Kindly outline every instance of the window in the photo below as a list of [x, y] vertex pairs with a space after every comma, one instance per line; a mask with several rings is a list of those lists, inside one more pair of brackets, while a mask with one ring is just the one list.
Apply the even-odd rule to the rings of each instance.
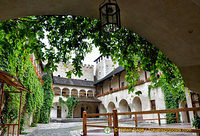
[[60, 75], [57, 76], [60, 77]]
[[151, 105], [151, 110], [156, 110], [155, 100], [152, 100], [150, 101]]

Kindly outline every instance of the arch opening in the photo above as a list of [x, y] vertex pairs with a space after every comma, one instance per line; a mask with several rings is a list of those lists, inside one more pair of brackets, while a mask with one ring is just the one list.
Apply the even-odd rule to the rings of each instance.
[[79, 97], [84, 97], [85, 99], [86, 95], [86, 91], [82, 89], [82, 90], [79, 91]]
[[59, 96], [61, 95], [61, 89], [59, 87], [55, 87], [53, 88], [54, 92], [54, 95]]
[[92, 90], [88, 90], [87, 95], [88, 98], [92, 98], [93, 96], [93, 91]]
[[112, 113], [115, 108], [116, 110], [116, 107], [114, 103], [112, 102], [111, 101], [108, 105], [108, 109], [107, 107], [108, 111], [108, 113]]
[[[139, 97], [135, 97], [133, 100], [132, 104], [133, 106], [133, 111], [136, 112], [142, 111], [142, 105], [141, 101]], [[143, 116], [142, 115], [138, 115], [138, 119], [143, 119]], [[134, 115], [133, 118], [135, 118]]]
[[71, 92], [71, 96], [78, 97], [78, 90], [76, 89], [72, 89]]
[[[119, 104], [119, 111], [122, 112], [131, 112], [131, 111], [130, 107], [125, 99], [122, 99]], [[131, 115], [121, 115], [120, 114], [119, 119], [131, 118]]]
[[69, 97], [70, 95], [70, 90], [68, 88], [64, 88], [62, 91], [62, 96]]

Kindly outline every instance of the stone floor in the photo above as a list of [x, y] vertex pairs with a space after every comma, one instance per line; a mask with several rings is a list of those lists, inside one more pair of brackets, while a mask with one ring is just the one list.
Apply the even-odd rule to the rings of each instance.
[[[80, 136], [82, 133], [82, 122], [73, 122], [69, 123], [58, 123], [42, 124], [38, 124], [38, 126], [34, 128], [30, 128], [25, 130], [27, 132], [31, 132], [26, 136]], [[120, 132], [119, 135], [122, 136], [164, 136], [195, 136], [196, 134], [180, 132], [172, 133], [174, 132], [166, 132], [168, 133], [162, 132], [155, 132], [146, 131], [142, 132]], [[113, 136], [113, 133], [107, 134], [105, 134], [103, 129], [101, 128], [90, 128], [92, 127], [88, 128], [88, 136]], [[171, 124], [169, 125], [161, 125], [161, 127], [168, 128], [191, 128], [191, 125], [189, 124]], [[140, 122], [139, 127], [160, 127], [156, 124], [141, 123]], [[125, 123], [121, 123], [118, 125], [123, 126], [132, 126], [132, 125]], [[107, 124], [102, 124], [105, 125]]]

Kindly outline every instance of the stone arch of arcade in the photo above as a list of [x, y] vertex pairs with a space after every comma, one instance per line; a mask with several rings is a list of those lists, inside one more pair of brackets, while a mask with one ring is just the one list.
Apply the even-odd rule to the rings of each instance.
[[61, 95], [61, 89], [58, 87], [54, 87], [53, 90], [54, 90], [54, 94], [57, 95]]
[[[142, 111], [142, 103], [140, 98], [138, 97], [134, 97], [133, 101], [132, 102], [132, 110], [133, 112], [137, 112]], [[143, 116], [142, 115], [138, 115], [138, 118], [143, 118]]]
[[[131, 109], [128, 103], [125, 99], [122, 99], [119, 103], [119, 109], [118, 107], [119, 111], [120, 112], [131, 112]], [[122, 116], [123, 115], [119, 116], [119, 119], [125, 118], [129, 118], [132, 116], [128, 115], [124, 115]]]
[[115, 108], [116, 110], [116, 107], [114, 103], [113, 102], [109, 102], [107, 109], [108, 114], [109, 113], [112, 113]]
[[66, 87], [58, 86], [58, 85], [53, 88], [55, 96], [58, 96], [69, 97], [73, 95], [77, 97], [87, 97], [91, 98], [94, 97], [95, 93], [93, 92], [96, 92], [92, 89], [83, 88], [85, 89], [77, 88]]
[[132, 104], [132, 111], [138, 112], [136, 111], [142, 111], [142, 103], [140, 98], [138, 97], [134, 97]]
[[62, 91], [62, 96], [69, 97], [70, 96], [70, 92], [69, 88], [63, 88]]

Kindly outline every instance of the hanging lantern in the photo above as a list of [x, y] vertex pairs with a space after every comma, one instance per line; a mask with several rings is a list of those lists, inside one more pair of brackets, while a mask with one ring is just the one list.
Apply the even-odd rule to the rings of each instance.
[[111, 2], [111, 0], [107, 0], [109, 1], [106, 4], [105, 1], [101, 4], [99, 9], [100, 13], [100, 19], [101, 25], [101, 29], [106, 32], [115, 32], [121, 28], [120, 15], [120, 10], [118, 5], [116, 1], [117, 0], [112, 0], [115, 2]]

